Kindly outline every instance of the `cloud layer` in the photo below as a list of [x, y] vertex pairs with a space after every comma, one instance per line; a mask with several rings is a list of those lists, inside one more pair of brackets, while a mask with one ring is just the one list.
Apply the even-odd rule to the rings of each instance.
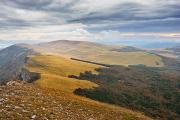
[[[139, 34], [139, 36], [149, 35], [169, 38], [178, 39], [180, 31], [180, 1], [178, 0], [123, 0], [102, 0], [100, 1], [94, 0], [32, 0], [0, 0], [0, 7], [1, 8], [0, 15], [0, 35], [1, 39], [37, 40], [46, 40], [69, 39], [77, 39], [81, 40], [90, 39], [96, 40], [103, 36], [102, 33], [109, 33], [109, 40], [115, 32], [119, 36], [126, 34]], [[165, 36], [161, 36], [162, 34], [166, 34]], [[170, 36], [173, 34], [175, 36]]]

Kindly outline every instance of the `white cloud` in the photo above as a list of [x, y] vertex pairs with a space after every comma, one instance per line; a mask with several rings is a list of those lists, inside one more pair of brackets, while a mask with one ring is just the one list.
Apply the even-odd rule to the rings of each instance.
[[72, 24], [54, 25], [45, 26], [33, 27], [26, 27], [22, 29], [12, 30], [2, 30], [2, 33], [1, 31], [0, 36], [1, 40], [23, 40], [21, 41], [28, 40], [39, 40], [43, 41], [52, 40], [59, 40], [63, 39], [76, 40], [90, 40], [91, 38], [91, 33], [84, 29], [88, 26], [78, 23], [76, 24]]
[[86, 26], [82, 24], [66, 24], [68, 25], [52, 26], [45, 26], [43, 27], [41, 26], [37, 28], [32, 28], [24, 29], [13, 31], [5, 31], [0, 33], [0, 38], [3, 40], [22, 40], [24, 43], [24, 40], [33, 40], [37, 41], [37, 40], [42, 42], [44, 41], [63, 40], [67, 40], [94, 41], [102, 42], [113, 41], [130, 40], [135, 40], [139, 39], [146, 40], [154, 39], [161, 40], [163, 39], [167, 41], [180, 41], [180, 33], [141, 33], [127, 32], [125, 33], [117, 31], [111, 30], [106, 31], [94, 32], [93, 33], [86, 30]]

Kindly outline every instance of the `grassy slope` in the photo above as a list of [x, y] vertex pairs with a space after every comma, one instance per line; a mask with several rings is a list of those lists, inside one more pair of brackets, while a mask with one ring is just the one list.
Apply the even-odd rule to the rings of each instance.
[[[105, 104], [98, 102], [82, 97], [77, 96], [71, 93], [76, 89], [79, 88], [91, 88], [97, 86], [97, 84], [85, 80], [81, 81], [83, 80], [72, 79], [67, 77], [69, 75], [79, 75], [79, 73], [88, 70], [94, 71], [92, 72], [97, 73], [93, 70], [96, 68], [102, 67], [100, 66], [71, 60], [57, 56], [44, 55], [40, 55], [38, 56], [34, 56], [30, 58], [29, 63], [26, 67], [32, 71], [33, 71], [41, 73], [42, 76], [40, 80], [36, 81], [36, 85], [37, 84], [43, 88], [51, 88], [55, 88], [56, 93], [60, 95], [65, 97], [67, 101], [69, 100], [73, 101], [72, 110], [74, 110], [74, 113], [77, 113], [80, 108], [73, 108], [76, 106], [80, 106], [87, 109], [88, 111], [86, 114], [91, 114], [95, 116], [99, 116], [96, 118], [101, 119], [114, 119], [121, 120], [119, 119], [126, 120], [136, 120], [151, 119], [149, 118], [144, 116], [143, 114], [126, 109], [125, 108], [117, 107], [111, 105]], [[52, 95], [51, 90], [53, 89], [48, 89], [48, 90]], [[92, 111], [92, 113], [89, 113], [89, 111]], [[80, 113], [80, 116], [82, 116], [82, 113]], [[62, 98], [57, 98], [59, 99], [58, 101]]]
[[[53, 42], [39, 45], [33, 48], [37, 50], [37, 51], [49, 53], [54, 54], [66, 55], [68, 57], [72, 57], [80, 59], [85, 60], [102, 63], [106, 64], [110, 64], [125, 65], [125, 66], [135, 64], [144, 64], [148, 66], [159, 67], [163, 66], [164, 65], [160, 57], [143, 51], [131, 52], [122, 52], [112, 51], [112, 49], [115, 49], [122, 48], [122, 46], [113, 46], [98, 44], [97, 43], [85, 42], [65, 41], [55, 41], [57, 42]], [[158, 61], [158, 66], [157, 64]]]
[[[103, 54], [95, 56], [90, 56], [86, 59], [92, 61], [96, 60], [96, 62], [105, 63], [103, 64], [108, 63], [116, 65], [125, 65], [125, 66], [137, 64], [143, 64], [149, 66], [155, 67], [159, 67], [163, 66], [163, 61], [162, 63], [161, 58], [155, 55], [149, 53], [143, 52], [113, 52], [111, 53]], [[156, 64], [158, 63], [159, 65]]]
[[32, 57], [30, 59], [36, 63], [34, 65], [30, 63], [27, 67], [32, 71], [36, 72], [41, 73], [41, 79], [35, 82], [39, 85], [44, 87], [53, 88], [61, 90], [68, 92], [71, 92], [78, 88], [89, 88], [96, 87], [97, 85], [97, 84], [87, 81], [82, 81], [77, 79], [69, 78], [68, 79], [68, 75], [78, 75], [82, 72], [87, 71], [85, 70], [93, 71], [100, 66], [81, 62], [75, 61], [65, 58], [59, 56], [45, 55], [41, 55]]

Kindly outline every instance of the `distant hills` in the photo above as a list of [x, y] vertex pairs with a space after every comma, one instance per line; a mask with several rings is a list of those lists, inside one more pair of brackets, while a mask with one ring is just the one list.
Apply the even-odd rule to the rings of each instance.
[[159, 48], [171, 48], [177, 46], [177, 44], [180, 44], [180, 43], [174, 42], [168, 42], [162, 41], [164, 42], [156, 42], [142, 45], [142, 48], [154, 49]]
[[136, 50], [138, 49], [130, 47], [122, 46], [117, 46], [100, 44], [91, 42], [79, 41], [67, 41], [59, 40], [61, 41], [56, 41], [47, 43], [39, 44], [32, 47], [35, 51], [44, 52], [54, 54], [58, 54], [62, 56], [69, 57], [77, 58], [79, 59], [106, 64], [111, 64], [124, 65], [126, 66], [136, 64], [144, 64], [148, 66], [163, 66], [163, 62], [162, 62], [160, 57], [157, 56], [144, 51]]
[[120, 46], [106, 45], [90, 42], [82, 41], [76, 41], [58, 40], [60, 41], [55, 41], [51, 42], [38, 44], [34, 45], [24, 44], [19, 44], [13, 45], [4, 49], [0, 51], [0, 80], [4, 80], [13, 79], [20, 76], [22, 68], [25, 65], [27, 56], [37, 54], [46, 53], [55, 55], [59, 55], [68, 58], [76, 58], [104, 64], [119, 65], [126, 65], [124, 66], [142, 64], [149, 66], [163, 66], [163, 63], [160, 57], [133, 47]]
[[167, 50], [173, 51], [171, 52], [178, 57], [180, 60], [180, 44], [176, 46], [171, 48], [167, 48]]
[[180, 44], [177, 44], [173, 47], [160, 49], [156, 49], [152, 50], [153, 53], [161, 55], [167, 57], [180, 59]]
[[105, 41], [100, 41], [107, 44], [119, 44], [127, 46], [131, 46], [144, 49], [152, 49], [165, 48], [169, 48], [177, 46], [177, 44], [180, 44], [180, 42], [172, 40], [160, 40], [156, 38], [154, 39], [151, 38], [149, 39], [135, 38], [137, 39], [133, 38], [135, 39], [122, 39], [115, 41], [112, 40], [108, 41], [109, 40]]

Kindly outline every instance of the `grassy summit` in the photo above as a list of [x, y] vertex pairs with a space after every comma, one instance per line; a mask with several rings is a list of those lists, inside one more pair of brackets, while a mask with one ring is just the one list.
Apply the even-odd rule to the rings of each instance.
[[147, 66], [156, 67], [160, 67], [164, 66], [164, 64], [160, 57], [158, 56], [142, 50], [135, 50], [137, 49], [132, 50], [132, 48], [127, 46], [117, 46], [100, 44], [91, 42], [83, 41], [74, 41], [61, 40], [57, 41], [53, 41], [53, 42], [39, 44], [32, 47], [35, 51], [44, 52], [53, 54], [57, 54], [62, 56], [71, 57], [84, 60], [101, 63], [105, 64], [126, 65], [124, 66], [132, 65], [143, 64]]

